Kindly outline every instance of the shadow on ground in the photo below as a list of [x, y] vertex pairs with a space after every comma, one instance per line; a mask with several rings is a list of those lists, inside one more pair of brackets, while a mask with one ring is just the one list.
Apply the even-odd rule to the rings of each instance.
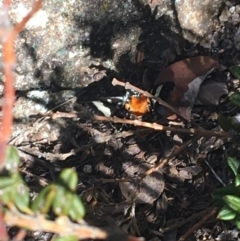
[[[93, 122], [86, 110], [79, 107], [85, 101], [95, 100], [99, 97], [121, 95], [125, 93], [124, 88], [112, 86], [111, 82], [114, 77], [124, 81], [128, 81], [137, 86], [144, 88], [143, 77], [146, 72], [151, 86], [159, 71], [168, 65], [178, 60], [193, 56], [210, 54], [211, 50], [189, 42], [181, 36], [181, 30], [176, 16], [172, 19], [166, 16], [156, 19], [156, 11], [152, 12], [149, 6], [144, 6], [136, 0], [135, 6], [139, 16], [128, 21], [121, 19], [106, 19], [84, 22], [76, 15], [75, 22], [79, 29], [85, 26], [92, 26], [89, 40], [81, 43], [86, 48], [90, 48], [90, 57], [106, 61], [113, 58], [116, 68], [107, 68], [101, 65], [88, 67], [99, 68], [99, 72], [105, 70], [106, 76], [96, 81], [92, 78], [89, 79], [89, 85], [85, 88], [72, 89], [63, 87], [59, 84], [64, 80], [64, 68], [58, 63], [54, 68], [54, 73], [50, 75], [51, 85], [46, 89], [50, 94], [50, 100], [45, 107], [49, 108], [58, 106], [65, 91], [72, 91], [72, 101], [60, 106], [53, 111], [76, 113], [76, 118], [64, 118], [60, 121], [50, 120], [45, 116], [35, 118], [38, 128], [29, 130], [30, 140], [36, 134], [39, 139], [33, 139], [30, 143], [29, 152], [53, 162], [55, 166], [66, 167], [74, 167], [78, 171], [80, 178], [79, 190], [82, 194], [88, 210], [87, 220], [96, 225], [101, 226], [108, 225], [107, 221], [109, 217], [113, 218], [117, 225], [124, 227], [129, 232], [137, 236], [137, 231], [130, 216], [132, 201], [126, 201], [122, 194], [123, 190], [115, 179], [122, 178], [131, 178], [133, 182], [147, 170], [152, 167], [170, 153], [177, 142], [172, 139], [175, 133], [167, 134], [130, 126], [115, 125], [111, 123], [99, 123]], [[211, 174], [209, 174], [204, 163], [201, 163], [201, 172], [194, 174], [187, 179], [179, 176], [174, 171], [174, 167], [194, 167], [199, 165], [197, 153], [199, 146], [193, 137], [181, 135], [179, 140], [184, 143], [190, 139], [193, 139], [192, 145], [170, 162], [172, 170], [167, 168], [158, 173], [162, 179], [145, 186], [144, 191], [149, 200], [140, 200], [136, 207], [136, 222], [141, 233], [147, 240], [161, 235], [159, 228], [164, 227], [166, 220], [184, 219], [197, 212], [207, 208], [211, 205], [211, 191], [218, 185]], [[220, 164], [224, 162], [224, 151], [220, 148], [206, 155], [215, 155]], [[226, 60], [227, 65], [231, 62], [227, 53], [219, 54], [220, 60]], [[31, 170], [38, 175], [49, 177], [45, 170]], [[144, 50], [144, 59], [136, 60], [136, 54]], [[36, 56], [30, 46], [25, 47], [34, 60]], [[185, 225], [179, 232], [173, 231], [177, 235], [184, 233], [189, 227]], [[124, 131], [130, 133], [126, 138], [117, 136]], [[25, 96], [28, 91], [22, 92], [18, 91], [16, 96], [21, 97]], [[41, 82], [42, 71], [37, 69], [36, 74]], [[32, 101], [45, 105], [44, 101], [38, 100], [33, 98]], [[49, 139], [50, 133], [56, 134], [56, 138]], [[55, 92], [60, 94], [57, 99], [52, 97]], [[130, 174], [128, 170], [134, 167], [136, 171]], [[165, 187], [164, 192], [159, 191], [161, 184]], [[32, 147], [37, 148], [35, 152], [30, 151]], [[44, 131], [44, 125], [51, 126]], [[208, 228], [213, 227], [215, 223], [208, 225]], [[103, 138], [112, 137], [105, 142]], [[65, 159], [61, 155], [68, 153]], [[222, 166], [216, 165], [222, 172]], [[70, 153], [73, 148], [76, 152]], [[172, 31], [174, 25], [176, 32]], [[176, 12], [173, 5], [174, 15]], [[46, 132], [46, 137], [42, 134]], [[61, 157], [62, 161], [57, 160]], [[209, 176], [205, 177], [208, 172]]]

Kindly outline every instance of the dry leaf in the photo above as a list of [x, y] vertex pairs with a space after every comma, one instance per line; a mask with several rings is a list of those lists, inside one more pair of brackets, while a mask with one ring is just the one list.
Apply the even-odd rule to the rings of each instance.
[[199, 92], [196, 102], [196, 104], [207, 105], [218, 105], [221, 97], [228, 94], [228, 90], [227, 85], [225, 82], [219, 82], [212, 80], [211, 80], [204, 82], [201, 86]]
[[162, 71], [160, 73], [157, 78], [155, 82], [155, 85], [159, 85], [168, 81], [173, 81], [175, 84], [175, 88], [172, 93], [172, 98], [171, 96], [172, 101], [177, 103], [183, 96], [183, 94], [187, 91], [188, 87], [188, 84], [198, 77], [204, 75], [213, 68], [217, 66], [217, 61], [213, 57], [205, 56], [199, 56], [197, 57], [189, 58], [175, 63], [169, 66]]
[[[136, 201], [138, 203], [152, 203], [160, 196], [164, 189], [165, 185], [162, 172], [159, 170], [150, 175], [146, 176], [141, 183], [140, 190], [139, 188], [138, 192], [137, 189], [138, 183], [133, 181], [131, 182], [120, 182], [119, 185], [122, 194], [127, 200], [131, 200], [134, 196], [136, 192], [137, 191], [137, 196]], [[146, 163], [138, 163], [134, 165], [135, 164], [129, 163], [125, 163], [123, 168], [125, 169], [124, 172], [124, 176], [127, 178], [135, 178], [139, 176], [148, 170], [148, 169], [152, 166]]]
[[199, 93], [199, 92], [201, 85], [205, 79], [213, 70], [212, 68], [210, 71], [209, 71], [204, 75], [196, 78], [188, 84], [188, 90], [184, 93], [182, 98], [180, 100], [180, 104], [181, 104], [179, 108], [180, 113], [184, 114], [185, 115], [190, 119], [191, 115], [191, 111], [193, 106], [194, 106], [196, 100]]
[[192, 179], [193, 176], [199, 174], [202, 170], [202, 168], [197, 166], [187, 166], [189, 167], [179, 168], [179, 176], [184, 179]]
[[206, 76], [214, 70], [218, 65], [217, 61], [215, 58], [208, 56], [199, 56], [197, 57], [189, 58], [175, 63], [169, 66], [162, 71], [160, 73], [155, 81], [155, 85], [159, 85], [164, 83], [168, 81], [172, 81], [175, 83], [175, 87], [166, 101], [171, 105], [178, 108], [181, 113], [190, 117], [191, 109], [194, 104], [199, 91], [201, 85]]

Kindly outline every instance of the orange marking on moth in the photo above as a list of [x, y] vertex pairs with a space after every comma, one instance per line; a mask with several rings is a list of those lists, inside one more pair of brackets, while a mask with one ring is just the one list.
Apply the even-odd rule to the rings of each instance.
[[145, 114], [149, 112], [150, 112], [150, 99], [147, 97], [143, 95], [139, 95], [141, 96], [132, 96], [129, 101], [125, 105], [125, 109], [133, 114], [137, 116], [140, 116]]

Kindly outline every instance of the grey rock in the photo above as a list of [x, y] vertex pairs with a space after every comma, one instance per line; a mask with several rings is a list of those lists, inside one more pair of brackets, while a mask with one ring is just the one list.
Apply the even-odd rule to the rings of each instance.
[[234, 6], [233, 6], [229, 8], [229, 11], [232, 15], [235, 11], [236, 7]]
[[236, 13], [238, 13], [239, 15], [240, 11], [240, 5], [236, 5], [236, 10], [235, 8]]
[[239, 23], [239, 14], [238, 13], [234, 13], [232, 16], [232, 22], [236, 23], [235, 24]]
[[228, 9], [226, 8], [224, 8], [221, 13], [219, 17], [219, 19], [221, 22], [225, 22], [228, 21], [229, 15]]
[[223, 1], [221, 0], [210, 1], [208, 0], [200, 1], [182, 0], [178, 0], [180, 1], [175, 1], [176, 11], [177, 9], [178, 19], [180, 24], [182, 28], [185, 32], [187, 31], [192, 33], [200, 37], [202, 37], [208, 32], [210, 32], [214, 25], [213, 24], [213, 18], [217, 16], [220, 7]]
[[240, 28], [239, 26], [234, 36], [234, 45], [237, 50], [240, 50]]
[[[25, 29], [21, 32], [20, 41], [16, 42], [17, 65], [16, 86], [17, 90], [22, 90], [35, 89], [39, 88], [39, 83], [43, 86], [49, 86], [56, 82], [58, 86], [68, 88], [87, 87], [93, 80], [93, 76], [97, 73], [98, 69], [88, 67], [95, 64], [96, 60], [100, 61], [100, 65], [113, 70], [117, 70], [113, 60], [115, 56], [111, 57], [111, 41], [122, 38], [128, 44], [125, 51], [130, 51], [135, 43], [138, 39], [140, 33], [132, 30], [131, 34], [122, 36], [120, 27], [116, 29], [117, 22], [121, 22], [123, 28], [128, 28], [130, 22], [134, 19], [138, 19], [141, 13], [136, 8], [133, 0], [116, 2], [117, 1], [103, 1], [93, 0], [89, 2], [81, 1], [67, 1], [50, 0], [45, 2], [41, 10], [30, 20]], [[14, 24], [20, 21], [29, 12], [32, 7], [31, 3], [27, 1], [11, 1], [10, 18]], [[56, 76], [58, 70], [62, 71], [62, 77]], [[36, 77], [34, 72], [40, 72], [40, 77]], [[101, 41], [102, 36], [110, 38], [103, 41]], [[82, 72], [82, 68], [88, 68], [88, 72]], [[109, 29], [111, 26], [110, 22], [114, 22], [112, 28], [114, 29]], [[106, 50], [109, 41], [109, 51]], [[114, 39], [112, 39], [112, 32], [114, 32]], [[102, 51], [104, 53], [97, 54]], [[94, 44], [96, 51], [94, 49]]]

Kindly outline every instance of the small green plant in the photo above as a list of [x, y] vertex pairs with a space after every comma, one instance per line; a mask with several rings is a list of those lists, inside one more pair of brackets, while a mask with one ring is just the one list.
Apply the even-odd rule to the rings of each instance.
[[[213, 202], [215, 206], [221, 208], [218, 214], [218, 218], [222, 220], [229, 221], [233, 221], [236, 225], [239, 230], [240, 228], [240, 161], [232, 157], [228, 157], [227, 163], [233, 172], [234, 175], [234, 179], [233, 183], [229, 184], [223, 188], [217, 189], [213, 192], [212, 196], [213, 198]], [[233, 133], [238, 134], [240, 133], [240, 113], [238, 113], [234, 116], [227, 117], [223, 115], [219, 115], [218, 121], [222, 129], [226, 131], [233, 131]], [[240, 91], [236, 91], [231, 94], [229, 98], [232, 103], [240, 108]], [[230, 68], [230, 72], [240, 81], [240, 66], [235, 65]]]
[[[30, 215], [32, 217], [36, 217], [37, 215], [41, 215], [48, 219], [50, 213], [54, 213], [56, 218], [63, 217], [69, 218], [75, 222], [81, 223], [85, 213], [85, 208], [80, 198], [77, 194], [76, 191], [78, 183], [78, 178], [77, 174], [73, 169], [69, 168], [63, 169], [56, 182], [51, 183], [42, 189], [33, 201], [31, 199], [29, 190], [21, 175], [19, 168], [19, 157], [16, 148], [9, 146], [7, 152], [4, 163], [4, 167], [1, 172], [0, 177], [0, 192], [1, 204], [4, 206], [5, 210], [17, 210], [24, 214]], [[58, 237], [60, 239], [58, 240], [73, 241], [77, 238], [70, 234], [70, 236]]]
[[68, 216], [74, 221], [80, 222], [85, 214], [85, 210], [82, 201], [76, 193], [75, 194], [78, 182], [78, 178], [76, 173], [72, 168], [67, 168], [61, 172], [57, 182], [51, 184], [45, 187], [39, 194], [32, 203], [31, 209], [34, 213], [47, 214], [51, 209], [55, 215], [60, 216]]
[[222, 188], [217, 189], [213, 192], [212, 196], [213, 198], [213, 202], [215, 206], [221, 208], [218, 214], [219, 219], [228, 221], [229, 220], [233, 220], [239, 230], [240, 228], [240, 161], [234, 158], [230, 157], [229, 157], [227, 162], [229, 167], [230, 167], [234, 174], [234, 182]]

